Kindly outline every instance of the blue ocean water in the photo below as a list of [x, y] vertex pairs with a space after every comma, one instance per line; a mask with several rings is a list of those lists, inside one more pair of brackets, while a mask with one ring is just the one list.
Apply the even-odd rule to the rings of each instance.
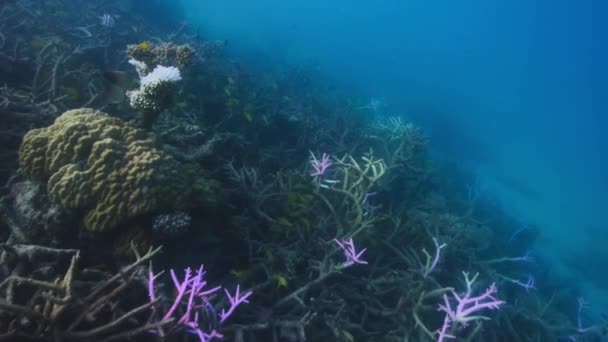
[[551, 261], [556, 271], [578, 282], [597, 311], [608, 305], [606, 266], [607, 259], [608, 161], [606, 133], [608, 126], [608, 45], [608, 2], [597, 0], [573, 1], [488, 1], [474, 0], [463, 2], [428, 1], [294, 0], [290, 1], [262, 0], [251, 2], [233, 0], [211, 1], [183, 0], [189, 21], [203, 28], [208, 38], [228, 39], [231, 52], [253, 62], [280, 63], [315, 62], [324, 73], [385, 103], [382, 114], [403, 116], [422, 125], [429, 134], [436, 155], [465, 165], [476, 173], [484, 187], [498, 196], [503, 206], [529, 224], [537, 225], [541, 231], [535, 249]]

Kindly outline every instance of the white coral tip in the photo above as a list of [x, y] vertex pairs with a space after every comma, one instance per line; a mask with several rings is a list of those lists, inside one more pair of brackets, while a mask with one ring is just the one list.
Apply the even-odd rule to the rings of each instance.
[[158, 64], [152, 72], [141, 78], [141, 86], [144, 87], [150, 84], [165, 81], [172, 82], [176, 82], [182, 80], [181, 75], [179, 69], [172, 66], [166, 67]]

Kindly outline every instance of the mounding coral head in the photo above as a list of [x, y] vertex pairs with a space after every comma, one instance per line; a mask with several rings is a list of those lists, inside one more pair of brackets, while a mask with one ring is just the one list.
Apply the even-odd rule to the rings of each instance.
[[85, 212], [84, 227], [91, 231], [110, 231], [133, 217], [162, 210], [187, 208], [198, 203], [203, 204], [212, 198], [212, 183], [195, 166], [179, 162], [158, 147], [153, 135], [141, 129], [133, 127], [119, 119], [92, 109], [83, 108], [65, 112], [49, 127], [32, 130], [25, 135], [19, 153], [20, 165], [27, 178], [47, 181], [47, 188], [51, 201], [65, 208], [80, 209]]

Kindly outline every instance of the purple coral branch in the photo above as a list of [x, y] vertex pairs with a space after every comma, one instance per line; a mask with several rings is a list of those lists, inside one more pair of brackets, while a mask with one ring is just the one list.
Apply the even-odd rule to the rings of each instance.
[[161, 272], [155, 276], [151, 269], [149, 272], [148, 289], [148, 293], [150, 301], [150, 302], [154, 302], [156, 299], [156, 297], [154, 287], [154, 281], [164, 272]]
[[463, 296], [458, 295], [453, 289], [451, 292], [457, 304], [454, 310], [447, 294], [443, 294], [444, 304], [439, 306], [439, 310], [447, 313], [442, 327], [438, 332], [438, 341], [441, 342], [445, 338], [451, 338], [451, 335], [447, 335], [447, 331], [451, 322], [458, 323], [466, 327], [470, 321], [482, 319], [488, 319], [484, 316], [474, 314], [486, 309], [496, 310], [500, 308], [505, 302], [495, 298], [493, 294], [497, 293], [497, 288], [493, 282], [485, 292], [477, 296], [472, 296], [472, 286], [478, 275], [469, 280], [468, 274], [464, 273], [467, 289]]
[[333, 164], [331, 160], [330, 159], [330, 155], [326, 153], [322, 154], [321, 160], [317, 159], [315, 155], [311, 153], [311, 162], [310, 160], [311, 166], [312, 166], [314, 171], [311, 175], [312, 176], [316, 179], [320, 178], [325, 175], [325, 173], [329, 167]]
[[184, 281], [180, 283], [173, 269], [170, 270], [170, 273], [177, 291], [177, 294], [173, 301], [172, 305], [165, 315], [164, 314], [163, 320], [166, 320], [172, 317], [177, 309], [181, 303], [181, 301], [186, 292], [191, 275], [191, 269], [187, 268], [185, 271], [185, 276]]
[[443, 325], [441, 329], [437, 331], [438, 333], [438, 337], [437, 341], [439, 342], [443, 342], [445, 338], [446, 339], [452, 339], [456, 338], [455, 336], [447, 333], [447, 331], [450, 327], [450, 319], [448, 315], [446, 315], [444, 319], [444, 321]]
[[452, 294], [458, 303], [455, 311], [447, 311], [449, 307], [449, 301], [446, 295], [444, 293], [444, 301], [447, 305], [443, 307], [450, 317], [452, 321], [466, 325], [467, 322], [482, 317], [480, 316], [470, 316], [473, 314], [484, 309], [498, 309], [504, 302], [496, 299], [493, 294], [497, 293], [497, 288], [493, 282], [488, 289], [482, 294], [475, 297], [471, 297], [471, 291], [470, 287], [462, 298], [453, 290]]
[[[222, 338], [223, 336], [213, 328], [208, 332], [204, 331], [199, 324], [199, 320], [200, 316], [197, 310], [201, 308], [206, 308], [210, 305], [207, 298], [221, 289], [221, 286], [211, 288], [207, 288], [207, 282], [204, 278], [205, 272], [202, 264], [198, 269], [194, 276], [191, 269], [187, 268], [184, 273], [184, 278], [181, 282], [173, 269], [170, 270], [171, 278], [177, 291], [172, 304], [163, 317], [163, 321], [172, 318], [179, 309], [183, 310], [183, 314], [179, 319], [177, 323], [187, 327], [190, 331], [198, 336], [201, 342], [206, 342], [210, 341], [214, 338]], [[240, 288], [237, 284], [237, 289], [234, 296], [225, 290], [226, 295], [231, 305], [228, 310], [223, 309], [219, 317], [221, 323], [228, 319], [239, 305], [243, 303], [248, 303], [248, 299], [252, 294], [252, 292], [248, 292], [243, 295], [240, 294]], [[148, 294], [151, 301], [156, 299], [154, 282], [161, 274], [154, 275], [150, 270], [148, 282]], [[216, 316], [215, 310], [209, 310]]]
[[357, 252], [352, 238], [346, 240], [340, 241], [337, 239], [333, 239], [339, 246], [343, 251], [345, 255], [347, 260], [343, 263], [342, 267], [348, 267], [354, 264], [367, 264], [367, 261], [361, 259], [361, 257], [366, 250], [366, 248], [362, 249], [361, 251]]
[[[187, 323], [192, 321], [190, 317], [195, 297], [197, 295], [197, 291], [200, 291], [205, 284], [206, 286], [206, 281], [203, 281], [203, 277], [206, 272], [203, 271], [203, 264], [199, 268], [195, 277], [193, 277], [189, 283], [190, 290], [189, 291], [189, 295], [186, 307], [186, 311], [179, 321], [181, 323]], [[183, 281], [186, 282], [187, 280]]]
[[230, 303], [230, 307], [228, 310], [222, 309], [220, 316], [220, 323], [224, 322], [233, 312], [241, 303], [249, 303], [248, 299], [252, 294], [252, 292], [249, 292], [242, 296], [240, 294], [240, 287], [238, 284], [234, 296], [229, 293], [228, 290], [224, 289], [225, 293], [228, 298]]
[[329, 179], [325, 179], [326, 174], [328, 169], [334, 164], [330, 159], [330, 155], [324, 152], [320, 160], [311, 152], [310, 163], [314, 171], [311, 175], [321, 188], [328, 188], [334, 184], [338, 183], [340, 181]]

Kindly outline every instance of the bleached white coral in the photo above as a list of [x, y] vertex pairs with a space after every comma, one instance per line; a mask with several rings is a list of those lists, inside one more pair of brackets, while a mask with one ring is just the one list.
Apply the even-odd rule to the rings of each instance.
[[140, 79], [141, 89], [151, 84], [157, 83], [165, 81], [170, 82], [176, 82], [181, 80], [181, 74], [178, 68], [172, 66], [166, 67], [161, 65], [157, 65], [154, 70]]
[[144, 77], [149, 71], [147, 65], [144, 63], [138, 60], [132, 58], [128, 60], [128, 63], [134, 66], [140, 78]]
[[175, 83], [182, 80], [180, 71], [177, 67], [158, 65], [151, 71], [147, 64], [135, 59], [130, 59], [129, 63], [135, 67], [140, 77], [140, 85], [138, 89], [133, 89], [126, 92], [130, 106], [141, 112], [144, 126], [149, 127], [154, 123], [160, 113], [171, 106], [177, 89]]

